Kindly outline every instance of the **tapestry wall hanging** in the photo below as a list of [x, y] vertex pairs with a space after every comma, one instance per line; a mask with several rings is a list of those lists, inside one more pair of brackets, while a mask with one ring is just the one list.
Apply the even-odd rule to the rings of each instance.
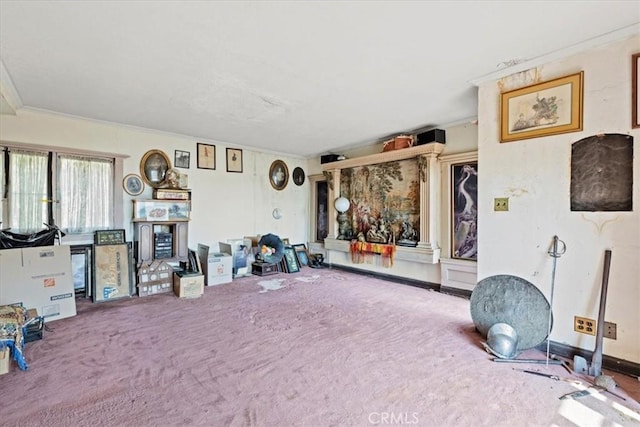
[[350, 208], [346, 213], [349, 219], [341, 231], [341, 238], [347, 240], [355, 239], [372, 243], [393, 244], [408, 246], [417, 246], [420, 234], [420, 185], [417, 159], [411, 159], [345, 169], [341, 170], [340, 185], [340, 194], [350, 200]]

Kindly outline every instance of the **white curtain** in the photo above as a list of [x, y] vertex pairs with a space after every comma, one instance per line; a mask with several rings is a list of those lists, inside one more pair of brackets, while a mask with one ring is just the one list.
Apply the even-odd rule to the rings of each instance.
[[67, 155], [58, 155], [58, 198], [60, 202], [60, 219], [57, 226], [70, 233], [77, 233], [112, 228], [113, 172], [113, 160]]
[[47, 153], [30, 152], [17, 150], [10, 150], [9, 181], [9, 226], [12, 231], [24, 233], [34, 232], [44, 228], [43, 223], [47, 223], [47, 206], [46, 202], [47, 196]]

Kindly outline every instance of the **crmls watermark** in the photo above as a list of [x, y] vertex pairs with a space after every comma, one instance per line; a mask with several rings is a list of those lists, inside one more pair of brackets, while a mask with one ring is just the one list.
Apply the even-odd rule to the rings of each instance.
[[418, 424], [419, 422], [418, 413], [414, 412], [410, 413], [406, 412], [388, 412], [373, 412], [369, 413], [368, 420], [370, 424], [377, 425], [405, 425]]

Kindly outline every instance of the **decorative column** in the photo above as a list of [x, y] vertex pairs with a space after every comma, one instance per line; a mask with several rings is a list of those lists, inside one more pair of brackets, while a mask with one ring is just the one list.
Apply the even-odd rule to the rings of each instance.
[[339, 235], [339, 230], [337, 218], [338, 213], [335, 207], [335, 200], [340, 194], [340, 169], [335, 169], [329, 170], [323, 172], [326, 178], [328, 187], [327, 201], [328, 217], [328, 233], [327, 238], [336, 239]]
[[430, 153], [418, 156], [418, 164], [420, 179], [420, 201], [421, 205], [420, 224], [420, 240], [418, 243], [418, 248], [434, 251], [439, 251], [437, 240], [438, 206], [438, 190], [440, 185], [437, 161], [438, 153]]

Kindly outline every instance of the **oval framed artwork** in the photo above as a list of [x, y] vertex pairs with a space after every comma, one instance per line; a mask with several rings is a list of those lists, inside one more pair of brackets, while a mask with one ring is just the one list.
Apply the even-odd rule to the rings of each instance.
[[283, 190], [286, 186], [288, 182], [289, 178], [289, 173], [288, 168], [285, 162], [281, 160], [275, 160], [271, 165], [269, 171], [269, 179], [271, 186], [275, 189], [279, 191]]
[[293, 182], [298, 186], [300, 186], [304, 184], [305, 178], [305, 174], [304, 170], [300, 167], [296, 167], [293, 171], [292, 176], [293, 178]]
[[155, 149], [147, 151], [140, 162], [140, 171], [142, 179], [149, 185], [154, 188], [158, 188], [164, 184], [167, 171], [172, 168], [170, 159], [167, 154], [160, 150]]
[[129, 174], [124, 177], [123, 182], [123, 187], [126, 192], [130, 195], [135, 196], [140, 195], [144, 191], [145, 185], [140, 176], [133, 174]]

